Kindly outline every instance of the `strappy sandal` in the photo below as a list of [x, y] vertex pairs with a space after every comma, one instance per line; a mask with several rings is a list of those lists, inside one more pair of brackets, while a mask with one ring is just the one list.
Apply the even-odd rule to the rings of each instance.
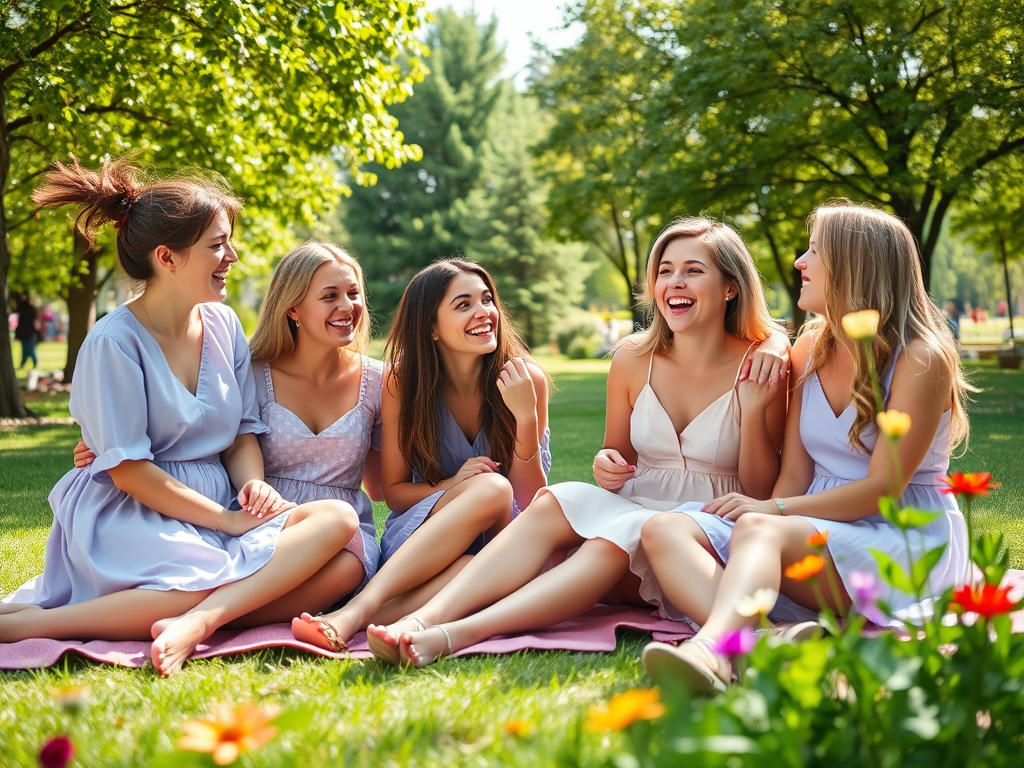
[[329, 650], [335, 653], [344, 653], [348, 651], [348, 647], [346, 641], [341, 638], [334, 626], [321, 617], [323, 616], [318, 614], [317, 619], [319, 623], [320, 630], [329, 647]]
[[[400, 647], [397, 645], [392, 645], [379, 638], [374, 635], [367, 633], [367, 639], [370, 650], [375, 657], [396, 666], [401, 664]], [[410, 621], [416, 627], [416, 631], [423, 631], [428, 628], [425, 623], [415, 614], [408, 614], [398, 621]]]
[[451, 637], [449, 632], [441, 623], [430, 628], [437, 629], [441, 631], [445, 637], [446, 641], [445, 648], [431, 659], [422, 663], [417, 663], [411, 659], [406, 659], [404, 663], [409, 664], [417, 668], [421, 668], [436, 663], [441, 657], [451, 656], [454, 651]]
[[[714, 651], [713, 643], [705, 638], [695, 637], [677, 647], [657, 642], [650, 643], [643, 649], [642, 662], [645, 671], [654, 681], [663, 686], [681, 685], [695, 695], [706, 696], [725, 691], [731, 679], [731, 668], [727, 661]], [[724, 662], [728, 677], [723, 677], [722, 672]]]

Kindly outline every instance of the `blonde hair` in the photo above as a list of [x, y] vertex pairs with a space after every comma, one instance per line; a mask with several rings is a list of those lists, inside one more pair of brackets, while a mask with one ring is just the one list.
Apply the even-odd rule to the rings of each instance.
[[762, 341], [781, 326], [770, 317], [760, 277], [752, 258], [741, 237], [732, 227], [705, 217], [685, 217], [677, 219], [662, 231], [652, 246], [648, 260], [643, 295], [637, 296], [652, 319], [648, 328], [633, 337], [635, 354], [664, 353], [671, 344], [673, 332], [657, 307], [655, 296], [655, 286], [661, 258], [669, 243], [680, 238], [696, 238], [706, 246], [716, 266], [735, 287], [737, 293], [727, 304], [725, 318], [725, 331], [739, 338], [751, 341]]
[[[365, 298], [365, 288], [362, 270], [357, 261], [341, 247], [328, 242], [309, 240], [288, 253], [276, 267], [260, 312], [256, 330], [250, 344], [251, 355], [253, 362], [269, 362], [294, 351], [297, 328], [287, 311], [302, 301], [318, 268], [325, 264], [335, 262], [351, 268], [355, 274], [360, 292]], [[367, 349], [370, 333], [368, 310], [364, 307], [354, 330], [355, 338], [349, 348], [356, 353], [363, 353]]]
[[[934, 356], [942, 361], [953, 379], [954, 393], [951, 418], [951, 448], [965, 443], [970, 433], [965, 407], [968, 392], [977, 391], [965, 378], [951, 333], [940, 311], [930, 299], [925, 289], [916, 242], [908, 227], [894, 215], [842, 199], [827, 202], [810, 213], [807, 219], [808, 232], [814, 231], [818, 250], [824, 269], [823, 293], [825, 313], [806, 322], [801, 331], [813, 333], [810, 348], [810, 361], [804, 379], [832, 358], [836, 339], [846, 339], [841, 329], [841, 319], [847, 313], [867, 309], [877, 310], [880, 315], [878, 332], [872, 345], [877, 371], [885, 373], [894, 363], [895, 356], [913, 341], [922, 342]], [[849, 432], [850, 444], [866, 451], [861, 435], [875, 421], [875, 401], [866, 360], [861, 345], [851, 349], [855, 363], [855, 379], [851, 397], [856, 409], [856, 418]]]

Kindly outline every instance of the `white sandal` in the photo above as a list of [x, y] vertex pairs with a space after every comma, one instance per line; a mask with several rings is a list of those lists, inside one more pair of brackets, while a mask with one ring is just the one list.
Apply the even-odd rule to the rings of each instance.
[[[658, 642], [652, 642], [645, 647], [642, 654], [642, 662], [645, 672], [662, 687], [683, 686], [693, 694], [704, 696], [725, 691], [731, 681], [731, 666], [727, 660], [715, 652], [712, 641], [696, 636], [677, 647]], [[726, 676], [722, 676], [723, 664]]]
[[[400, 645], [392, 645], [378, 638], [374, 635], [367, 633], [367, 640], [370, 650], [374, 657], [382, 660], [394, 665], [401, 665]], [[425, 623], [415, 614], [408, 614], [398, 621], [409, 621], [416, 627], [416, 631], [424, 631], [427, 627]]]
[[417, 668], [421, 668], [436, 663], [440, 658], [452, 655], [453, 651], [452, 640], [449, 631], [441, 624], [432, 626], [428, 629], [437, 629], [441, 631], [445, 637], [446, 643], [445, 648], [431, 659], [422, 663], [418, 663], [412, 659], [406, 659], [405, 663], [413, 666]]

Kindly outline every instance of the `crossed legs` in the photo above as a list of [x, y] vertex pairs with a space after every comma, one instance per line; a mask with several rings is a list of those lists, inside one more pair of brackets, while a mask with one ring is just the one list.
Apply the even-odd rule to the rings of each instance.
[[[288, 521], [278, 536], [274, 555], [260, 570], [248, 577], [211, 590], [192, 592], [144, 590], [125, 590], [82, 603], [49, 609], [31, 607], [0, 615], [0, 642], [11, 642], [32, 637], [110, 639], [154, 639], [150, 656], [156, 669], [166, 676], [178, 671], [197, 644], [221, 627], [293, 593], [294, 599], [309, 600], [311, 605], [323, 604], [333, 589], [326, 578], [343, 567], [346, 553], [338, 554], [358, 530], [358, 517], [349, 505], [332, 500], [303, 504], [290, 512]], [[254, 614], [257, 621], [266, 620], [265, 614]], [[338, 585], [332, 584], [336, 600]], [[326, 577], [317, 573], [326, 568]]]

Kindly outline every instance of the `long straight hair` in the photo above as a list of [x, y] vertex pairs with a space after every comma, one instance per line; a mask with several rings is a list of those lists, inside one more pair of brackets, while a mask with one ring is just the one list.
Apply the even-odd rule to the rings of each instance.
[[640, 333], [635, 349], [637, 355], [665, 352], [671, 345], [673, 332], [657, 306], [655, 292], [658, 270], [663, 253], [672, 241], [682, 238], [695, 238], [705, 245], [716, 266], [737, 289], [735, 297], [727, 303], [725, 318], [726, 333], [751, 342], [762, 341], [782, 326], [771, 318], [759, 274], [741, 236], [730, 226], [706, 217], [683, 217], [677, 219], [662, 231], [652, 246], [648, 259], [643, 294], [639, 297], [651, 319], [650, 326]]
[[[268, 363], [294, 350], [298, 331], [295, 322], [288, 315], [288, 310], [300, 303], [308, 290], [313, 276], [320, 266], [334, 262], [350, 267], [355, 274], [361, 296], [365, 296], [363, 273], [357, 261], [341, 247], [328, 242], [309, 240], [288, 253], [275, 268], [268, 290], [260, 311], [257, 326], [250, 347], [253, 362]], [[370, 335], [368, 308], [364, 307], [354, 330], [354, 340], [347, 348], [355, 353], [365, 353]]]
[[428, 485], [436, 485], [444, 479], [439, 449], [441, 436], [439, 404], [444, 395], [445, 382], [443, 364], [432, 337], [440, 306], [450, 284], [460, 273], [479, 276], [491, 294], [498, 313], [496, 350], [483, 356], [478, 385], [483, 397], [481, 427], [490, 444], [491, 458], [505, 467], [511, 466], [516, 426], [515, 419], [502, 398], [496, 385], [504, 363], [517, 356], [529, 359], [527, 348], [511, 324], [488, 272], [479, 264], [454, 257], [436, 261], [416, 274], [405, 289], [385, 346], [385, 358], [391, 366], [390, 387], [399, 404], [399, 442], [406, 462]]
[[[951, 417], [951, 449], [967, 440], [970, 429], [965, 407], [968, 392], [977, 391], [965, 378], [954, 339], [940, 311], [930, 299], [924, 285], [916, 242], [906, 225], [895, 216], [865, 205], [856, 205], [848, 200], [835, 200], [818, 207], [807, 218], [807, 232], [814, 231], [825, 274], [823, 283], [824, 313], [809, 320], [800, 333], [811, 332], [810, 359], [805, 378], [833, 358], [836, 339], [846, 339], [840, 325], [844, 314], [866, 309], [878, 310], [880, 316], [878, 332], [873, 342], [873, 353], [877, 370], [883, 372], [890, 368], [896, 355], [914, 341], [923, 342], [932, 353], [942, 361], [953, 380], [954, 393]], [[850, 444], [867, 453], [861, 434], [875, 422], [875, 402], [869, 370], [862, 346], [858, 344], [851, 348], [855, 363], [855, 379], [852, 394], [856, 417], [849, 433]]]

